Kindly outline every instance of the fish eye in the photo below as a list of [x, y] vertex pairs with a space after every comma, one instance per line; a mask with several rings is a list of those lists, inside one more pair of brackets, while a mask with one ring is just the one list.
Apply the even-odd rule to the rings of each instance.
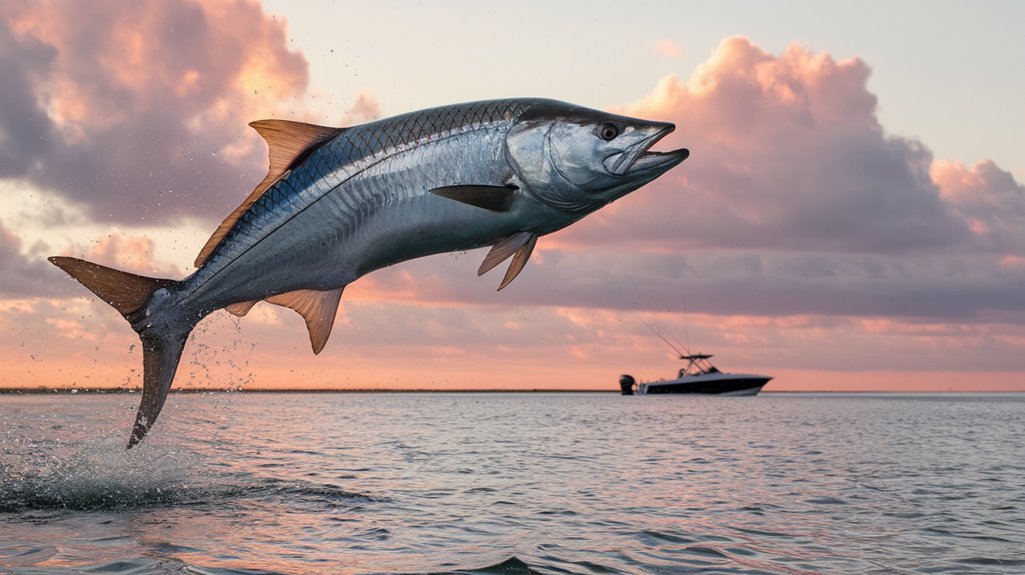
[[598, 130], [598, 134], [600, 138], [606, 141], [610, 141], [616, 138], [619, 134], [619, 129], [614, 123], [606, 122], [599, 126]]

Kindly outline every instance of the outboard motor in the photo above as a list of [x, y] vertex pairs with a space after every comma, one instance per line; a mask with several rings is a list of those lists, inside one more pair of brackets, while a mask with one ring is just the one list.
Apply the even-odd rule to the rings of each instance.
[[622, 374], [619, 381], [622, 395], [634, 395], [634, 387], [636, 383], [635, 379], [631, 375], [627, 374]]

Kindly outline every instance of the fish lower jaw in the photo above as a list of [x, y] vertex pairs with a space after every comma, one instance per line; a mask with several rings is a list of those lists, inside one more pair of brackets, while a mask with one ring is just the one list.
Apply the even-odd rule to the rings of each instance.
[[647, 152], [637, 159], [625, 175], [629, 176], [645, 172], [664, 172], [681, 163], [689, 157], [689, 150], [685, 148], [668, 152]]

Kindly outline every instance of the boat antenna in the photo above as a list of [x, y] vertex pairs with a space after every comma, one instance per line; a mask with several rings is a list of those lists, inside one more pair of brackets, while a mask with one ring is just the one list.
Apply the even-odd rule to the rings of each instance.
[[689, 327], [688, 314], [687, 297], [686, 272], [689, 267], [686, 263], [686, 258], [681, 275], [682, 299], [682, 306], [684, 325], [685, 344], [680, 344], [690, 355], [689, 346]]

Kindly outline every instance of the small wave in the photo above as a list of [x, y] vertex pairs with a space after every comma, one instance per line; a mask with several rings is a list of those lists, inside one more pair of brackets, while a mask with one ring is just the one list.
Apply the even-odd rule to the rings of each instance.
[[5, 544], [0, 544], [0, 566], [11, 566], [32, 565], [43, 562], [57, 555], [57, 548], [50, 546], [41, 546], [30, 544], [7, 543]]
[[685, 548], [686, 552], [702, 556], [728, 559], [731, 557], [722, 551], [713, 547], [702, 545], [693, 545]]
[[967, 565], [986, 566], [995, 566], [1011, 568], [1012, 567], [1019, 567], [1025, 565], [1025, 560], [1019, 559], [1012, 559], [974, 556], [954, 560], [955, 563]]
[[533, 569], [527, 564], [518, 558], [514, 556], [508, 559], [492, 565], [480, 568], [468, 569], [460, 569], [449, 571], [433, 572], [426, 575], [541, 575], [540, 572]]
[[328, 505], [342, 503], [348, 504], [357, 503], [372, 503], [387, 502], [388, 498], [348, 491], [338, 486], [331, 484], [320, 484], [303, 481], [284, 481], [273, 479], [264, 479], [259, 484], [250, 486], [254, 495], [263, 496], [295, 497], [320, 502]]
[[849, 503], [842, 499], [834, 497], [824, 496], [826, 497], [819, 497], [807, 499], [806, 501], [813, 504], [820, 505], [846, 505]]
[[647, 544], [657, 546], [664, 542], [679, 544], [688, 544], [693, 543], [697, 540], [687, 537], [647, 529], [638, 532], [638, 539]]

